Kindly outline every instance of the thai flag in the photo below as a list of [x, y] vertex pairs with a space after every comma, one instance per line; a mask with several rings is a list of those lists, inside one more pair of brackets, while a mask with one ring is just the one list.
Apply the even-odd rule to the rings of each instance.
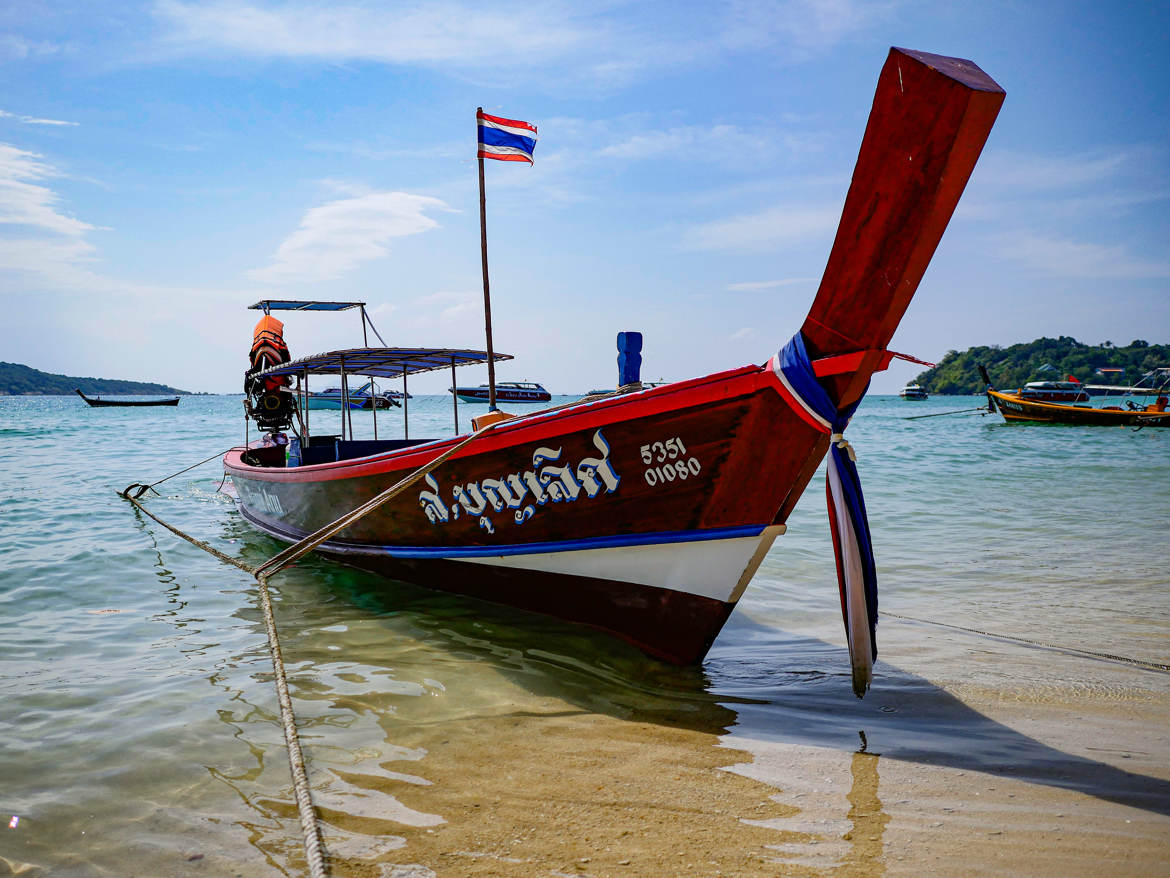
[[478, 157], [507, 161], [528, 161], [531, 165], [537, 138], [537, 128], [529, 123], [490, 115], [478, 108], [477, 113], [478, 143]]

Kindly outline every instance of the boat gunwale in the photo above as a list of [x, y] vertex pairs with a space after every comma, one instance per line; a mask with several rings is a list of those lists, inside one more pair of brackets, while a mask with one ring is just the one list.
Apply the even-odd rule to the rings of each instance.
[[[603, 416], [608, 410], [621, 409], [621, 421], [751, 394], [765, 387], [779, 387], [779, 381], [771, 369], [757, 365], [747, 365], [734, 369], [660, 387], [597, 399], [584, 399], [567, 405], [525, 414], [497, 424], [491, 432], [454, 455], [451, 459], [465, 458], [517, 444], [515, 438], [507, 435], [530, 430], [535, 434], [518, 441], [537, 442], [549, 437], [605, 425], [613, 421]], [[228, 474], [256, 480], [276, 482], [320, 482], [368, 476], [424, 465], [448, 447], [467, 438], [467, 433], [357, 458], [288, 468], [251, 466], [242, 461], [243, 451], [233, 449], [222, 458]], [[553, 425], [575, 418], [585, 419], [587, 424], [566, 429]], [[680, 394], [695, 396], [682, 402], [666, 399]], [[729, 383], [745, 385], [732, 391], [719, 387]]]

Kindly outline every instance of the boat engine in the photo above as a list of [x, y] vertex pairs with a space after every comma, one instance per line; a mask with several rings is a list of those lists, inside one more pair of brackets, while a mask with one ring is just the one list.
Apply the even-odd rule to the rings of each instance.
[[262, 377], [257, 374], [263, 370], [290, 361], [288, 348], [283, 338], [283, 322], [267, 314], [256, 324], [254, 338], [250, 353], [250, 366], [245, 375], [244, 388], [248, 415], [255, 420], [261, 430], [271, 432], [283, 430], [291, 426], [295, 407], [294, 396], [288, 388], [290, 381], [289, 376], [274, 376]]

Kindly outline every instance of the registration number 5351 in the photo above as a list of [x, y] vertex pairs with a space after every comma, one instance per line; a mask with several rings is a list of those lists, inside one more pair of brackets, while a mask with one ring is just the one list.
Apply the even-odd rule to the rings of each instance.
[[697, 458], [689, 454], [681, 438], [676, 437], [645, 444], [640, 447], [641, 460], [647, 467], [644, 472], [644, 477], [648, 485], [653, 486], [667, 482], [698, 476], [701, 471], [701, 465]]

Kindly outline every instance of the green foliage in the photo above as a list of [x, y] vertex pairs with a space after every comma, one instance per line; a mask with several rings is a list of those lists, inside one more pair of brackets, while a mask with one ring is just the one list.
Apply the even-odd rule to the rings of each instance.
[[0, 362], [0, 395], [57, 395], [72, 394], [76, 388], [88, 395], [102, 394], [117, 395], [150, 394], [183, 395], [189, 393], [161, 384], [119, 380], [74, 377], [47, 373], [19, 364]]
[[[1128, 346], [1118, 347], [1107, 341], [1097, 346], [1086, 345], [1070, 337], [1063, 336], [1058, 338], [1044, 338], [1003, 348], [999, 346], [977, 346], [962, 352], [950, 350], [935, 367], [920, 374], [915, 381], [932, 394], [978, 394], [983, 392], [984, 386], [977, 367], [983, 363], [995, 388], [1016, 389], [1033, 380], [1063, 380], [1070, 374], [1086, 384], [1110, 384], [1133, 385], [1146, 373], [1159, 366], [1170, 366], [1170, 345], [1151, 344], [1137, 339]], [[1097, 374], [1095, 370], [1102, 367], [1123, 368], [1124, 374], [1113, 373], [1109, 377]]]

